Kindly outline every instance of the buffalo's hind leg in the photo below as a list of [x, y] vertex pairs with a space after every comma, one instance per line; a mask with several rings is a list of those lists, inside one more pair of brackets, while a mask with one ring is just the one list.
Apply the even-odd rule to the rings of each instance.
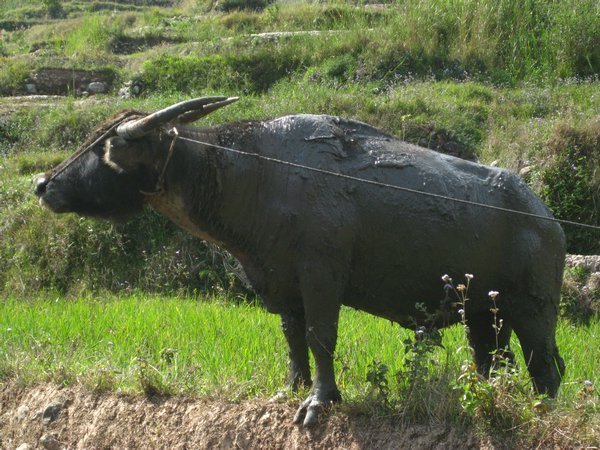
[[289, 387], [295, 392], [302, 386], [308, 387], [312, 384], [310, 370], [308, 350], [308, 344], [306, 338], [306, 324], [303, 310], [299, 310], [281, 314], [281, 318], [282, 328], [288, 344], [289, 350]]
[[[555, 338], [557, 315], [557, 308], [553, 302], [546, 302], [545, 306], [539, 307], [535, 312], [531, 309], [514, 315], [513, 320], [514, 329], [522, 346], [524, 358], [536, 390], [539, 394], [546, 394], [550, 397], [555, 397], [565, 371], [565, 364], [559, 353]], [[537, 298], [530, 298], [530, 305], [544, 305], [544, 300]]]
[[311, 426], [317, 423], [319, 415], [324, 409], [333, 403], [341, 400], [341, 396], [337, 387], [334, 374], [334, 354], [337, 338], [337, 331], [340, 306], [340, 298], [341, 282], [331, 268], [324, 264], [315, 264], [316, 258], [304, 266], [300, 282], [306, 318], [306, 339], [315, 360], [316, 371], [313, 385], [308, 397], [299, 408], [294, 418], [294, 423], [301, 423], [305, 426]]
[[489, 376], [491, 371], [497, 368], [499, 360], [503, 360], [514, 365], [514, 356], [509, 346], [512, 329], [510, 323], [504, 319], [502, 325], [499, 324], [500, 318], [497, 318], [499, 331], [494, 328], [494, 318], [493, 314], [488, 312], [473, 315], [468, 318], [467, 324], [469, 328], [469, 342], [473, 350], [478, 373], [485, 377]]

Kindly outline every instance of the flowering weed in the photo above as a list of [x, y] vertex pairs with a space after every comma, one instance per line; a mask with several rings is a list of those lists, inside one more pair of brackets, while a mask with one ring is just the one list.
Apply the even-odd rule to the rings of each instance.
[[[497, 290], [488, 292], [491, 304], [489, 309], [493, 318], [491, 326], [494, 330], [497, 344], [492, 352], [492, 362], [489, 373], [480, 374], [472, 358], [465, 359], [461, 367], [460, 374], [453, 384], [454, 388], [459, 394], [459, 401], [463, 411], [468, 417], [481, 419], [492, 427], [504, 430], [510, 429], [531, 418], [534, 410], [530, 407], [536, 403], [529, 387], [529, 381], [519, 375], [513, 362], [511, 353], [500, 347], [498, 338], [503, 325], [503, 320], [498, 318], [499, 308], [496, 300], [500, 294]], [[454, 291], [457, 298], [456, 306], [461, 317], [461, 324], [465, 331], [465, 336], [469, 335], [469, 329], [467, 317], [468, 287], [474, 275], [465, 274], [466, 284], [459, 284], [455, 289], [450, 280], [443, 279], [448, 287], [447, 291]], [[465, 348], [468, 348], [468, 356], [472, 356], [473, 351], [465, 340]]]

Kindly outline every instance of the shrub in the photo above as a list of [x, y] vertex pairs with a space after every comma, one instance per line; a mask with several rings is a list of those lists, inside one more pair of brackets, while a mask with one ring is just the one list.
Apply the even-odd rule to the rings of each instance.
[[202, 92], [213, 89], [223, 88], [225, 84], [229, 84], [232, 75], [225, 59], [221, 56], [216, 55], [206, 56], [179, 56], [163, 55], [158, 58], [145, 63], [141, 79], [148, 91], [165, 93], [172, 92]]
[[344, 81], [352, 80], [354, 78], [356, 71], [356, 58], [351, 55], [345, 54], [329, 59], [324, 63], [323, 68], [324, 73], [327, 77]]
[[8, 156], [15, 145], [21, 145], [26, 143], [31, 134], [31, 130], [34, 125], [33, 117], [20, 111], [10, 115], [0, 116], [0, 156]]
[[276, 82], [292, 73], [302, 65], [302, 56], [297, 54], [295, 47], [274, 44], [262, 46], [239, 52], [233, 49], [220, 55], [196, 56], [178, 56], [164, 55], [145, 63], [139, 79], [145, 84], [147, 91], [164, 93], [173, 92], [205, 92], [209, 90], [263, 92], [273, 86]]
[[22, 295], [33, 292], [54, 291], [63, 294], [78, 295], [84, 292], [130, 292], [136, 290], [160, 293], [183, 293], [192, 295], [198, 292], [245, 292], [231, 264], [223, 264], [223, 258], [230, 258], [215, 251], [205, 243], [194, 238], [152, 211], [147, 211], [135, 220], [121, 226], [72, 216], [54, 216], [29, 202], [22, 185], [21, 189], [7, 191], [0, 196], [0, 204], [10, 205], [2, 209], [4, 221], [0, 242], [0, 292]]
[[560, 310], [561, 316], [567, 319], [574, 324], [587, 324], [593, 316], [600, 314], [600, 273], [592, 273], [580, 267], [574, 267], [566, 269], [565, 271], [561, 295]]
[[64, 17], [64, 10], [60, 0], [42, 0], [47, 13], [49, 17], [54, 18], [60, 18]]
[[284, 46], [274, 45], [272, 46], [261, 46], [248, 53], [240, 54], [231, 53], [228, 58], [228, 62], [234, 72], [244, 81], [243, 85], [248, 90], [252, 92], [262, 92], [266, 91], [281, 79], [289, 76], [303, 65], [303, 55], [296, 53], [296, 46]]
[[24, 91], [26, 78], [30, 75], [30, 66], [24, 61], [19, 60], [5, 59], [0, 57], [0, 95], [3, 96], [16, 94]]
[[219, 0], [213, 3], [215, 9], [222, 11], [227, 12], [235, 10], [247, 9], [252, 10], [261, 10], [265, 8], [274, 2], [274, 0]]
[[[542, 185], [541, 196], [557, 218], [595, 225], [600, 225], [600, 122], [596, 119], [581, 126], [558, 126], [546, 147], [551, 160], [541, 172]], [[565, 230], [567, 236], [568, 252], [580, 254], [600, 254], [600, 241], [598, 231], [566, 225]]]
[[[35, 148], [44, 151], [68, 151], [77, 147], [89, 134], [95, 125], [99, 122], [101, 117], [108, 115], [107, 110], [110, 106], [101, 104], [76, 107], [74, 102], [70, 100], [62, 104], [49, 108], [23, 108], [4, 119], [0, 120], [0, 152], [8, 154], [11, 149], [17, 152], [23, 149]], [[31, 130], [36, 130], [32, 134]]]
[[557, 73], [558, 76], [567, 77], [577, 76], [582, 77], [598, 75], [600, 66], [600, 9], [598, 3], [594, 0], [581, 0], [576, 2], [557, 2], [554, 6], [558, 9], [553, 18], [553, 26], [551, 30], [553, 44], [555, 48]]

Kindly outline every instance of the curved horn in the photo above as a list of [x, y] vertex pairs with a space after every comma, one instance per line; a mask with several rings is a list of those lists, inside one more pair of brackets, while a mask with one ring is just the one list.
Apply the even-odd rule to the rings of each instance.
[[117, 134], [126, 139], [135, 139], [143, 136], [157, 127], [174, 119], [185, 113], [194, 113], [207, 111], [205, 115], [217, 109], [222, 106], [232, 103], [238, 99], [236, 96], [231, 98], [218, 96], [219, 97], [207, 97], [194, 99], [181, 102], [153, 113], [141, 119], [126, 122], [118, 126], [116, 130]]

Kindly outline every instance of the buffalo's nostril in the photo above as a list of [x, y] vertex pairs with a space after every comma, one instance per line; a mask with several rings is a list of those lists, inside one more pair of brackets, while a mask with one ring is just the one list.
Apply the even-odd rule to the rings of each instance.
[[44, 194], [46, 190], [46, 188], [48, 181], [45, 177], [44, 177], [37, 179], [37, 182], [35, 190], [36, 195], [40, 196]]

